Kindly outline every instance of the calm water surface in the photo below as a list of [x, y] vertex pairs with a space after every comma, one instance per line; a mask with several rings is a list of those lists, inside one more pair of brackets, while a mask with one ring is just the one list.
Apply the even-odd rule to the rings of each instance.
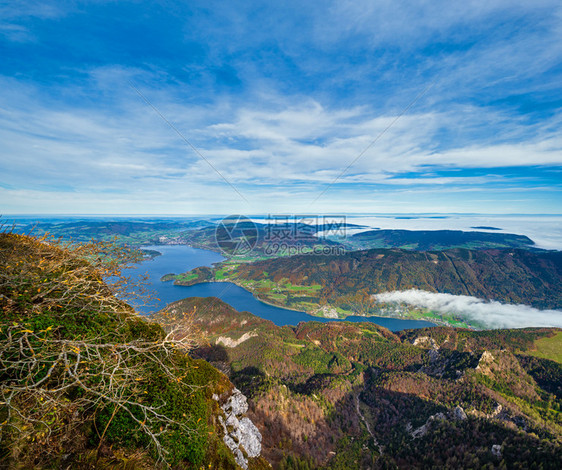
[[[177, 286], [170, 282], [161, 282], [160, 278], [166, 274], [173, 273], [181, 273], [200, 266], [210, 266], [225, 259], [217, 253], [181, 245], [175, 246], [149, 246], [144, 248], [159, 251], [163, 255], [142, 263], [127, 273], [131, 275], [147, 274], [151, 289], [160, 300], [148, 305], [136, 305], [137, 310], [145, 314], [162, 308], [168, 303], [188, 297], [206, 297], [213, 296], [219, 298], [239, 311], [248, 311], [259, 317], [270, 320], [278, 326], [289, 325], [295, 325], [303, 321], [317, 321], [324, 322], [336, 320], [312, 316], [305, 313], [286, 309], [266, 304], [255, 298], [252, 293], [230, 282], [210, 282], [189, 286]], [[347, 317], [345, 321], [369, 321], [394, 331], [411, 328], [420, 328], [435, 325], [427, 321], [411, 320], [406, 320], [378, 317]]]

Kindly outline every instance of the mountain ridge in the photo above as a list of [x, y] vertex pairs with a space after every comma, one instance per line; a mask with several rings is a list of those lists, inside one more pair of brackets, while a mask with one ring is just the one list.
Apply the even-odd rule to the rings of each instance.
[[240, 390], [248, 394], [250, 416], [264, 436], [264, 456], [277, 468], [425, 468], [436, 465], [441, 468], [510, 467], [540, 461], [544, 468], [556, 468], [561, 456], [562, 420], [560, 414], [560, 389], [556, 387], [562, 376], [562, 365], [551, 360], [533, 356], [535, 344], [545, 338], [562, 338], [562, 330], [554, 328], [533, 328], [476, 332], [464, 329], [440, 327], [394, 333], [371, 323], [309, 322], [292, 327], [280, 327], [246, 312], [239, 312], [215, 298], [189, 298], [169, 304], [166, 313], [179, 319], [183, 311], [195, 311], [192, 321], [202, 329], [209, 343], [196, 352], [225, 372]]
[[[216, 264], [212, 267], [201, 267], [183, 274], [166, 276], [166, 280], [173, 280], [176, 285], [190, 285], [211, 281], [230, 281], [250, 291], [259, 299], [278, 306], [300, 310], [313, 315], [344, 318], [349, 315], [391, 315], [394, 308], [378, 301], [373, 297], [379, 293], [415, 289], [438, 293], [469, 296], [485, 300], [493, 300], [508, 304], [522, 304], [541, 309], [562, 309], [562, 251], [533, 251], [514, 249], [471, 250], [460, 248], [433, 252], [415, 251], [392, 248], [354, 251], [339, 255], [299, 255], [244, 263], [230, 260]], [[404, 309], [400, 315], [440, 322], [468, 324], [466, 318], [452, 314], [411, 313]]]

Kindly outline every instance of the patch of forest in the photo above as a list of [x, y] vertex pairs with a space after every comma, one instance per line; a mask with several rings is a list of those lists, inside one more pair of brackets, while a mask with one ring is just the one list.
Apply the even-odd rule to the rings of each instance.
[[173, 303], [161, 313], [172, 323], [181, 322], [182, 312], [195, 311], [191, 321], [200, 328], [208, 343], [197, 350], [197, 354], [227, 374], [236, 386], [249, 396], [251, 418], [263, 433], [264, 454], [274, 467], [283, 469], [350, 468], [526, 468], [541, 464], [543, 468], [556, 468], [562, 456], [562, 421], [560, 392], [561, 370], [556, 361], [531, 356], [538, 341], [556, 336], [561, 330], [549, 328], [499, 330], [482, 332], [442, 327], [393, 333], [372, 323], [309, 322], [293, 327], [280, 327], [246, 312], [239, 312], [216, 298], [189, 298]]

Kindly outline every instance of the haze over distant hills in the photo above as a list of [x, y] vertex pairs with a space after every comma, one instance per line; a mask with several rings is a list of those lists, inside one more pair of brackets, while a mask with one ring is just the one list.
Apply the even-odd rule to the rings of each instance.
[[[399, 307], [398, 315], [462, 326], [470, 325], [478, 327], [527, 326], [533, 318], [537, 325], [558, 325], [557, 313], [532, 309], [560, 309], [560, 267], [557, 252], [541, 251], [529, 237], [495, 231], [369, 229], [363, 225], [344, 221], [343, 229], [351, 234], [346, 236], [324, 236], [324, 224], [276, 223], [275, 231], [294, 234], [281, 240], [269, 236], [272, 229], [263, 218], [244, 222], [253, 231], [252, 250], [243, 257], [235, 256], [223, 266], [216, 269], [200, 268], [189, 274], [166, 277], [181, 285], [191, 285], [201, 282], [230, 280], [249, 290], [261, 299], [276, 305], [304, 311], [320, 316], [375, 315], [391, 315], [396, 301], [407, 307]], [[19, 230], [48, 231], [58, 236], [85, 241], [92, 238], [109, 240], [116, 236], [119, 242], [134, 246], [168, 244], [185, 244], [222, 253], [222, 248], [216, 242], [216, 231], [221, 217], [159, 218], [115, 218], [40, 220], [38, 224], [20, 225]], [[462, 296], [457, 298], [432, 297], [432, 292]], [[495, 307], [482, 303], [488, 300], [508, 303]], [[302, 257], [286, 257], [294, 253], [309, 253]], [[271, 258], [269, 263], [246, 263]], [[379, 251], [351, 251], [377, 247]], [[420, 289], [422, 294], [408, 293], [412, 289]], [[335, 249], [340, 250], [338, 256], [328, 255]], [[315, 250], [326, 255], [310, 256]], [[418, 221], [409, 215], [407, 221]]]

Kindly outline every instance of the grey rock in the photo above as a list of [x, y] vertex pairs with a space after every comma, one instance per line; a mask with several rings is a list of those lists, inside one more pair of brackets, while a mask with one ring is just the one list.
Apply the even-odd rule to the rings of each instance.
[[240, 432], [240, 445], [244, 448], [246, 452], [249, 457], [258, 457], [261, 452], [261, 441], [262, 437], [259, 431], [252, 421], [249, 418], [245, 417], [240, 420], [240, 424], [239, 428]]
[[462, 421], [467, 419], [467, 416], [463, 408], [459, 406], [458, 406], [453, 410], [452, 411], [452, 415], [453, 419], [457, 420]]
[[223, 427], [224, 435], [223, 440], [229, 449], [233, 452], [237, 464], [245, 470], [249, 467], [247, 457], [258, 457], [261, 452], [261, 445], [262, 437], [260, 432], [250, 419], [242, 416], [248, 409], [247, 399], [238, 389], [234, 389], [232, 394], [228, 399], [221, 407], [225, 414], [225, 418], [219, 415], [219, 421]]
[[247, 399], [239, 390], [235, 388], [231, 396], [228, 400], [223, 407], [223, 409], [227, 415], [231, 414], [238, 415], [236, 416], [246, 413], [248, 409]]
[[432, 421], [439, 420], [443, 420], [442, 421], [447, 419], [445, 415], [441, 412], [436, 413], [438, 414], [432, 415], [429, 419]]
[[[415, 439], [424, 436], [430, 429], [433, 423], [438, 420], [442, 421], [447, 420], [446, 416], [440, 412], [436, 414], [431, 416], [427, 420], [425, 424], [414, 430], [410, 432], [411, 436]], [[409, 422], [411, 430], [411, 425]]]
[[430, 351], [429, 349], [429, 357], [431, 362], [435, 362], [440, 358], [440, 354], [439, 350], [435, 349], [431, 349]]

